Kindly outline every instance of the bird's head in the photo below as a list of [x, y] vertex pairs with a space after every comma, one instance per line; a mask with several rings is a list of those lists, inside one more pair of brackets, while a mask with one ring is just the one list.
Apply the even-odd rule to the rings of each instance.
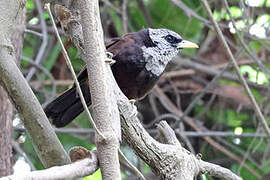
[[169, 50], [173, 51], [177, 51], [181, 49], [188, 48], [198, 48], [198, 45], [189, 41], [185, 40], [177, 33], [173, 31], [166, 29], [153, 29], [149, 28], [149, 35], [154, 44], [158, 46], [160, 48]]
[[146, 65], [146, 69], [154, 74], [158, 76], [162, 74], [168, 62], [175, 56], [176, 56], [180, 49], [189, 48], [198, 48], [198, 45], [189, 41], [183, 39], [180, 35], [173, 31], [166, 29], [155, 29], [149, 28], [148, 31], [149, 36], [153, 44], [152, 46], [142, 48], [144, 53], [144, 56], [147, 62]]

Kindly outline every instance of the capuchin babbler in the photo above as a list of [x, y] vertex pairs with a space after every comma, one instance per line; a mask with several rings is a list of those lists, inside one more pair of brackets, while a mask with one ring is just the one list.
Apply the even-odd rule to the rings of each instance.
[[[150, 28], [146, 29], [143, 29], [137, 32], [129, 33], [119, 38], [115, 38], [106, 44], [106, 50], [114, 55], [112, 58], [115, 62], [111, 67], [114, 76], [118, 85], [124, 94], [130, 99], [140, 100], [146, 96], [153, 88], [163, 73], [167, 65], [180, 50], [184, 48], [199, 48], [196, 44], [182, 39], [182, 37], [177, 33], [167, 29], [155, 29]], [[45, 107], [45, 112], [48, 118], [51, 119], [53, 124], [57, 127], [64, 127], [85, 110], [77, 93], [75, 85], [63, 93]], [[77, 77], [85, 99], [88, 106], [91, 105], [91, 98], [88, 81], [87, 69], [85, 67]]]

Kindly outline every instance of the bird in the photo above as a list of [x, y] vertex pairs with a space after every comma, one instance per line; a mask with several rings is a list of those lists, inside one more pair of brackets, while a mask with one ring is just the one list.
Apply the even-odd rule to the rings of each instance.
[[[107, 52], [112, 53], [112, 59], [116, 62], [111, 65], [112, 72], [118, 85], [127, 98], [137, 100], [143, 99], [153, 88], [163, 73], [167, 65], [178, 53], [181, 49], [188, 48], [198, 48], [198, 45], [189, 41], [185, 40], [177, 33], [168, 29], [159, 29], [148, 28], [135, 32], [129, 33], [121, 37], [114, 38], [105, 44]], [[74, 83], [73, 87], [67, 90], [47, 105], [44, 110], [47, 116], [56, 127], [64, 127], [84, 111], [83, 106], [77, 92], [75, 84]], [[89, 88], [87, 70], [85, 66], [78, 75], [77, 77], [86, 102], [89, 107], [91, 104], [91, 96]]]

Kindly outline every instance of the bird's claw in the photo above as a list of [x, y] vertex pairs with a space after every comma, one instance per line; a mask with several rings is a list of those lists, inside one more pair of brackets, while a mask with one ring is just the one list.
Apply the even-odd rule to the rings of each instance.
[[129, 100], [132, 105], [134, 105], [136, 101], [135, 99], [131, 99]]
[[111, 58], [113, 58], [113, 54], [110, 52], [106, 52], [107, 57], [105, 61], [107, 63], [110, 65], [114, 64], [116, 61]]
[[104, 61], [110, 65], [113, 65], [116, 61], [112, 59], [107, 59]]
[[106, 53], [107, 57], [107, 58], [112, 59], [114, 55], [112, 53], [107, 51]]

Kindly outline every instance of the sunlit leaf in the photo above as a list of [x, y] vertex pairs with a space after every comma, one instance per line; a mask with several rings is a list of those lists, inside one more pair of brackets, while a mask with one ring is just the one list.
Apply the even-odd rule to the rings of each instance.
[[248, 65], [243, 65], [245, 66], [241, 66], [240, 69], [241, 73], [245, 75], [248, 75], [249, 80], [258, 84], [263, 84], [268, 82], [267, 78], [264, 73], [257, 71], [255, 69]]
[[245, 0], [245, 1], [247, 5], [256, 7], [261, 6], [263, 5], [265, 0]]
[[234, 130], [234, 134], [237, 135], [241, 135], [243, 132], [243, 128], [241, 127], [236, 127]]
[[26, 3], [26, 8], [31, 10], [35, 7], [34, 4], [32, 0], [28, 0]]
[[34, 17], [28, 22], [30, 25], [34, 25], [38, 23], [39, 22], [39, 18], [35, 17]]
[[102, 180], [101, 170], [99, 168], [96, 172], [89, 176], [83, 178], [83, 180]]

